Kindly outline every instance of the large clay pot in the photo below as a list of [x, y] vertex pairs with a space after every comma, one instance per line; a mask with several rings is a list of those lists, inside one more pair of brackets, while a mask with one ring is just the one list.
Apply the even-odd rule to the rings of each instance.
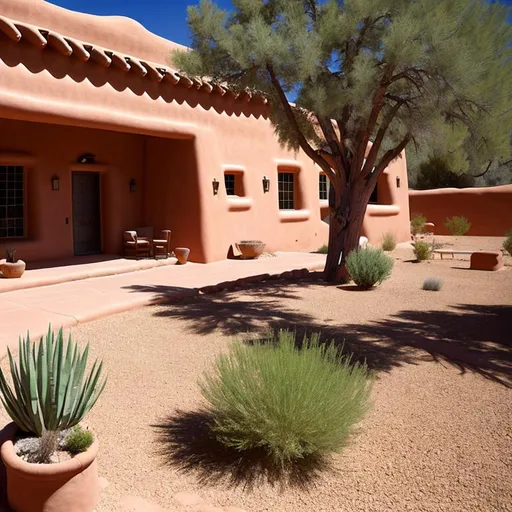
[[179, 264], [183, 264], [187, 263], [190, 252], [190, 248], [174, 248], [174, 253], [177, 259]]
[[36, 464], [26, 462], [17, 455], [14, 450], [14, 441], [18, 428], [14, 423], [9, 423], [0, 434], [2, 442], [0, 450], [2, 460], [6, 470], [7, 484], [7, 495], [9, 506], [16, 512], [92, 512], [100, 501], [100, 488], [96, 460], [99, 444], [96, 439], [87, 451], [79, 454], [67, 461], [54, 464]]
[[252, 259], [257, 257], [262, 254], [266, 244], [261, 241], [253, 240], [248, 241], [241, 241], [236, 244], [237, 248], [238, 248], [242, 255], [242, 259]]
[[6, 263], [6, 259], [0, 260], [0, 270], [2, 273], [3, 277], [8, 278], [20, 278], [23, 274], [26, 268], [26, 264], [23, 260], [19, 260], [14, 263], [7, 262]]

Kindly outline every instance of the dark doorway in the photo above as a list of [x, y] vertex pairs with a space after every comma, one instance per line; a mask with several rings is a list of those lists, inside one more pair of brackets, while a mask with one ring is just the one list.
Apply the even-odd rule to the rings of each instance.
[[84, 255], [101, 253], [101, 231], [100, 208], [100, 174], [96, 172], [72, 172], [73, 221], [74, 255]]

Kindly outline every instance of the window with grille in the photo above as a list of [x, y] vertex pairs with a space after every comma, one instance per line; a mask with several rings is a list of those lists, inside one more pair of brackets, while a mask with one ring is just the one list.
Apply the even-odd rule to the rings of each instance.
[[10, 166], [0, 165], [0, 238], [23, 237], [25, 233], [24, 206], [24, 168], [21, 166]]
[[227, 195], [230, 196], [236, 195], [235, 192], [235, 184], [236, 176], [235, 174], [231, 174], [225, 173], [224, 175], [225, 187]]
[[279, 209], [286, 210], [295, 209], [295, 192], [294, 187], [295, 173], [278, 172], [278, 189], [279, 205]]
[[320, 174], [319, 179], [319, 199], [322, 200], [327, 200], [328, 198], [328, 191], [327, 176], [324, 174]]

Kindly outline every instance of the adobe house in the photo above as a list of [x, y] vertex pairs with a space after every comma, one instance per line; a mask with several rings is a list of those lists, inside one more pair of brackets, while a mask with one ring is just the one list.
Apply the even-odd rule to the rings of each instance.
[[[179, 45], [152, 34], [130, 18], [91, 16], [64, 9], [40, 0], [0, 0], [0, 249], [13, 245], [24, 260], [43, 260], [97, 253], [117, 254], [121, 251], [123, 230], [141, 226], [172, 230], [172, 246], [190, 247], [192, 261], [209, 262], [226, 258], [231, 245], [240, 239], [262, 239], [270, 250], [307, 251], [316, 250], [327, 241], [328, 225], [322, 220], [328, 216], [326, 179], [304, 154], [290, 152], [280, 147], [267, 116], [267, 107], [262, 96], [238, 95], [209, 82], [183, 76], [169, 66], [169, 53]], [[363, 233], [378, 244], [384, 231], [393, 231], [399, 240], [409, 240], [409, 213], [405, 153], [388, 167], [367, 210]]]

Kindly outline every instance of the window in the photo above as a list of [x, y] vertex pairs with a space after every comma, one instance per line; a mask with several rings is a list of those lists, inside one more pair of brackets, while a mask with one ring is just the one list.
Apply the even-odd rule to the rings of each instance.
[[232, 196], [236, 195], [235, 192], [235, 188], [236, 174], [226, 173], [224, 175], [225, 186], [226, 192], [228, 196]]
[[377, 183], [370, 197], [369, 203], [372, 204], [378, 204], [378, 188]]
[[0, 238], [23, 237], [25, 233], [24, 208], [24, 168], [21, 166], [8, 166], [0, 165]]
[[320, 174], [319, 177], [319, 199], [322, 200], [327, 200], [328, 198], [328, 191], [327, 176], [324, 174]]
[[279, 172], [278, 175], [278, 186], [279, 208], [283, 210], [288, 210], [295, 209], [295, 196], [294, 183], [295, 173]]

